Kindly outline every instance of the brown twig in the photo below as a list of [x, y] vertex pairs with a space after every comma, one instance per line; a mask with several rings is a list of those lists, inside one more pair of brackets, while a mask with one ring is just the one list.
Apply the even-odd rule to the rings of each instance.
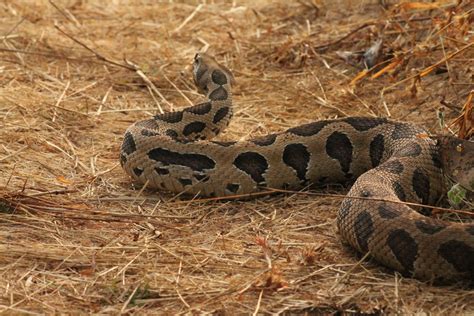
[[325, 44], [320, 45], [313, 47], [314, 49], [319, 50], [323, 50], [335, 45], [341, 42], [359, 31], [367, 27], [372, 26], [378, 24], [375, 22], [368, 22], [366, 23], [365, 23], [353, 30], [341, 37], [336, 40], [329, 42]]
[[108, 58], [97, 52], [79, 40], [75, 38], [74, 37], [63, 30], [56, 24], [53, 26], [64, 35], [66, 36], [76, 43], [83, 47], [90, 52], [95, 55], [95, 57], [102, 61], [106, 62], [119, 67], [134, 71], [136, 71], [136, 68], [132, 67], [132, 66], [120, 63]]

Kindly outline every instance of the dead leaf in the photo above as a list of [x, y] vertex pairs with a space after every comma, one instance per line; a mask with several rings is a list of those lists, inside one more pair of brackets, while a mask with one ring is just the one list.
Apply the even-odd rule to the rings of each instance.
[[371, 76], [371, 79], [375, 79], [388, 72], [393, 70], [394, 69], [402, 63], [404, 59], [403, 56], [398, 56], [400, 57], [396, 57], [386, 66]]
[[351, 80], [352, 81], [348, 84], [352, 86], [356, 85], [357, 82], [364, 78], [368, 76], [369, 72], [369, 70], [367, 69], [365, 69], [361, 71]]

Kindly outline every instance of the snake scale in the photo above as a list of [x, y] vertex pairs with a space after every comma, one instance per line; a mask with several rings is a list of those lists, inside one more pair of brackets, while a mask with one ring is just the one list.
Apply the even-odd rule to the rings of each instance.
[[457, 280], [472, 282], [474, 278], [474, 224], [442, 221], [425, 216], [427, 209], [416, 210], [400, 201], [420, 203], [424, 205], [435, 203], [443, 193], [443, 181], [439, 154], [434, 140], [420, 136], [425, 131], [414, 125], [382, 118], [356, 117], [319, 121], [291, 128], [285, 131], [245, 141], [225, 142], [210, 140], [227, 126], [232, 116], [232, 86], [235, 82], [232, 73], [207, 54], [196, 54], [193, 66], [194, 81], [199, 91], [206, 95], [207, 101], [178, 111], [161, 114], [133, 124], [126, 131], [121, 149], [120, 159], [123, 169], [134, 179], [151, 187], [174, 192], [205, 196], [223, 196], [247, 194], [265, 188], [300, 188], [309, 184], [320, 185], [331, 183], [354, 183], [338, 211], [337, 226], [343, 239], [361, 253], [368, 253], [380, 263], [405, 275], [429, 281], [442, 282]]

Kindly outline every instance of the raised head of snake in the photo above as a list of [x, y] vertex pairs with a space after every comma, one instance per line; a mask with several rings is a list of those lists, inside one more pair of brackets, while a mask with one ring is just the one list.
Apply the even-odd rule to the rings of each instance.
[[266, 188], [300, 188], [311, 184], [354, 183], [339, 209], [337, 222], [340, 234], [349, 244], [362, 253], [368, 253], [381, 263], [406, 275], [428, 280], [474, 280], [474, 223], [454, 223], [428, 218], [405, 203], [412, 202], [426, 205], [437, 201], [442, 193], [442, 176], [438, 150], [433, 139], [418, 136], [425, 131], [416, 126], [383, 118], [356, 117], [319, 121], [294, 127], [285, 131], [243, 141], [222, 142], [211, 140], [227, 126], [232, 115], [232, 91], [233, 77], [230, 71], [206, 54], [197, 54], [194, 59], [194, 80], [199, 91], [205, 94], [205, 101], [179, 111], [160, 114], [149, 119], [137, 122], [127, 129], [121, 148], [120, 159], [124, 170], [134, 179], [151, 187], [178, 193], [206, 196], [244, 195]]
[[[199, 92], [205, 95], [214, 89], [218, 88], [220, 84], [226, 83], [231, 85], [235, 85], [235, 81], [233, 75], [229, 69], [223, 65], [219, 64], [214, 58], [204, 53], [196, 53], [193, 63], [193, 76], [194, 82]], [[220, 77], [224, 76], [225, 80]], [[215, 72], [213, 71], [218, 70]]]

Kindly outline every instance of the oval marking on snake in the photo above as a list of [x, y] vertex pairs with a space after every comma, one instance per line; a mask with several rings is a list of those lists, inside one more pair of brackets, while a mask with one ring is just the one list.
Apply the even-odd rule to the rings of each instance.
[[366, 131], [376, 127], [383, 124], [387, 123], [387, 119], [383, 118], [374, 118], [354, 117], [349, 117], [342, 120], [342, 121], [347, 123], [351, 125], [352, 127], [358, 131]]
[[355, 219], [354, 225], [355, 235], [359, 246], [362, 252], [368, 252], [368, 242], [374, 231], [372, 218], [370, 214], [366, 211], [361, 211]]
[[202, 122], [195, 121], [188, 124], [183, 128], [183, 134], [184, 136], [188, 136], [194, 133], [199, 133], [203, 131], [206, 127], [206, 124]]
[[167, 130], [166, 130], [165, 134], [170, 137], [172, 138], [176, 138], [178, 137], [178, 133], [176, 131], [169, 129]]
[[134, 168], [133, 169], [134, 174], [138, 177], [142, 174], [144, 170], [141, 168], [136, 167]]
[[154, 119], [164, 121], [168, 123], [177, 123], [183, 120], [183, 112], [181, 111], [177, 111], [175, 112], [168, 112], [161, 114], [155, 116]]
[[228, 82], [227, 79], [226, 75], [221, 71], [217, 69], [213, 71], [211, 75], [211, 78], [213, 82], [219, 85], [224, 85]]
[[395, 257], [402, 266], [406, 273], [411, 273], [414, 269], [414, 263], [417, 257], [418, 253], [418, 245], [415, 239], [406, 231], [402, 229], [397, 229], [390, 232], [387, 238], [387, 244]]
[[154, 169], [157, 174], [161, 175], [165, 175], [170, 173], [170, 171], [166, 168], [155, 167]]
[[429, 220], [416, 220], [415, 223], [416, 227], [422, 232], [426, 234], [432, 235], [446, 228], [446, 226]]
[[430, 182], [428, 177], [422, 169], [418, 168], [416, 168], [413, 174], [412, 181], [412, 185], [413, 189], [417, 196], [421, 199], [423, 204], [427, 204], [429, 202], [430, 186]]
[[267, 146], [272, 145], [275, 141], [277, 137], [277, 134], [270, 134], [265, 136], [252, 139], [249, 141], [259, 146]]
[[196, 105], [185, 109], [184, 111], [187, 112], [198, 115], [204, 115], [210, 112], [212, 108], [212, 106], [211, 102], [207, 102], [199, 104]]
[[406, 201], [406, 194], [403, 188], [399, 182], [395, 181], [392, 183], [392, 187], [394, 191], [398, 198], [402, 201]]
[[121, 151], [126, 153], [128, 155], [136, 151], [136, 145], [133, 136], [130, 132], [126, 132], [124, 138], [121, 148]]
[[449, 240], [441, 244], [438, 250], [438, 254], [453, 266], [458, 272], [462, 273], [466, 273], [472, 277], [474, 274], [474, 248], [470, 246], [464, 242], [456, 240]]
[[315, 122], [302, 125], [288, 129], [287, 132], [289, 132], [299, 136], [311, 136], [315, 135], [320, 132], [323, 128], [329, 124], [329, 122], [327, 121], [317, 121], [319, 122]]
[[388, 161], [379, 166], [377, 169], [383, 171], [381, 170], [389, 172], [393, 174], [400, 174], [404, 171], [404, 167], [402, 163], [398, 160], [394, 159], [392, 159]]
[[385, 219], [393, 219], [399, 216], [400, 214], [396, 209], [392, 209], [392, 208], [386, 205], [380, 205], [378, 208], [378, 212], [380, 216], [381, 217]]
[[216, 111], [216, 112], [213, 119], [213, 123], [215, 124], [222, 120], [222, 119], [226, 117], [229, 112], [229, 107], [223, 107]]
[[369, 153], [372, 165], [374, 167], [378, 166], [383, 157], [384, 151], [385, 150], [384, 137], [382, 134], [379, 134], [373, 138], [369, 146]]
[[161, 148], [154, 148], [148, 152], [148, 157], [165, 165], [178, 165], [188, 167], [195, 171], [212, 170], [215, 166], [215, 161], [204, 155], [197, 154], [179, 153], [171, 151]]
[[403, 147], [394, 154], [398, 157], [417, 157], [422, 151], [422, 149], [420, 145], [416, 143], [412, 142]]
[[265, 182], [263, 175], [268, 168], [268, 163], [264, 156], [254, 152], [245, 152], [238, 155], [235, 159], [233, 163], [237, 168], [243, 171], [249, 175], [256, 183], [261, 184]]
[[208, 96], [210, 100], [215, 101], [222, 101], [227, 99], [228, 98], [228, 94], [226, 90], [221, 86], [212, 91]]
[[229, 183], [228, 185], [227, 183], [226, 189], [230, 192], [236, 194], [238, 191], [240, 187], [240, 184], [233, 183]]
[[433, 164], [436, 168], [441, 169], [443, 166], [439, 151], [435, 150], [434, 150], [430, 152], [430, 153], [432, 160]]
[[236, 144], [238, 142], [234, 141], [211, 141], [211, 143], [221, 146], [225, 147], [229, 147]]
[[178, 180], [181, 184], [184, 187], [192, 185], [192, 181], [191, 179], [183, 178], [179, 178]]
[[310, 159], [310, 154], [306, 146], [298, 143], [299, 144], [290, 144], [285, 146], [282, 159], [285, 164], [289, 166], [295, 170], [298, 178], [302, 181], [306, 181], [306, 172], [307, 172]]
[[349, 172], [352, 161], [353, 147], [351, 142], [347, 135], [341, 132], [335, 131], [327, 138], [326, 143], [326, 153], [332, 158], [338, 160], [339, 163], [343, 172], [347, 174]]

